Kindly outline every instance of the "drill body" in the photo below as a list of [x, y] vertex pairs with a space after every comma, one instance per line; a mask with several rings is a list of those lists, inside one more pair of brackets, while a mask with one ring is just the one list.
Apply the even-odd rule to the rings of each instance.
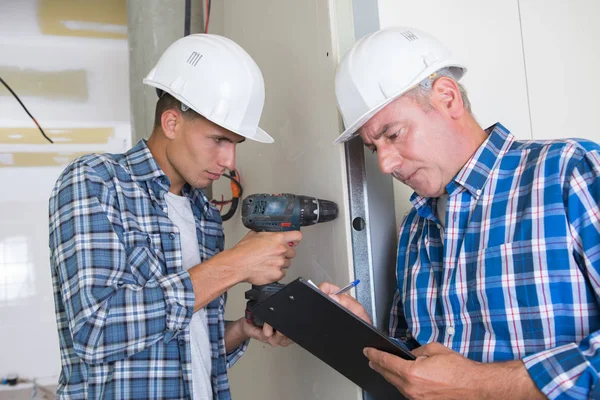
[[[257, 232], [278, 232], [296, 230], [300, 230], [300, 227], [333, 220], [337, 217], [338, 209], [337, 205], [332, 201], [317, 199], [313, 197], [284, 193], [279, 195], [259, 194], [254, 194], [244, 198], [242, 206], [242, 222], [248, 228]], [[252, 315], [252, 308], [285, 286], [277, 282], [265, 285], [252, 285], [252, 289], [245, 292], [245, 298], [248, 300], [245, 313], [246, 320], [256, 326], [262, 326], [263, 322]]]
[[300, 227], [336, 219], [338, 210], [337, 206], [334, 202], [318, 199], [311, 197], [285, 193], [280, 195], [258, 194], [250, 195], [244, 199], [242, 207], [242, 220], [244, 225], [248, 228], [255, 231], [279, 232], [283, 231], [300, 230]]

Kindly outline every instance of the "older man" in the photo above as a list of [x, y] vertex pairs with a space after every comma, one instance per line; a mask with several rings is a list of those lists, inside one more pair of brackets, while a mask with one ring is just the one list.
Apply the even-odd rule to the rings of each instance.
[[407, 361], [373, 349], [365, 350], [372, 366], [409, 398], [446, 399], [490, 398], [515, 399], [556, 398], [599, 398], [600, 338], [600, 146], [586, 140], [518, 141], [501, 123], [483, 129], [473, 117], [465, 91], [459, 82], [466, 70], [437, 39], [412, 27], [384, 29], [361, 39], [340, 63], [336, 78], [336, 96], [347, 130], [336, 140], [340, 143], [359, 134], [367, 148], [377, 153], [380, 168], [413, 189], [412, 208], [404, 218], [400, 230], [397, 265], [397, 290], [391, 314], [390, 336], [423, 346], [414, 348], [417, 361]]

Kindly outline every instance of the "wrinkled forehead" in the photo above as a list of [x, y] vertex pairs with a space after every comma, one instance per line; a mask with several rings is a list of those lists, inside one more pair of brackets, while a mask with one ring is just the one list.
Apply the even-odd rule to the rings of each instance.
[[396, 124], [398, 120], [397, 109], [397, 100], [389, 104], [368, 120], [358, 131], [358, 133], [364, 141], [365, 139], [372, 140], [376, 140], [388, 131], [392, 126]]

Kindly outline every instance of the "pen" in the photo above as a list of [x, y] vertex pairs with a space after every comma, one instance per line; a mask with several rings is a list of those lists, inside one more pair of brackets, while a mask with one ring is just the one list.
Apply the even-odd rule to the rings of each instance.
[[354, 281], [345, 286], [337, 291], [338, 292], [332, 293], [335, 295], [339, 295], [344, 293], [348, 291], [359, 284], [361, 282], [358, 279]]

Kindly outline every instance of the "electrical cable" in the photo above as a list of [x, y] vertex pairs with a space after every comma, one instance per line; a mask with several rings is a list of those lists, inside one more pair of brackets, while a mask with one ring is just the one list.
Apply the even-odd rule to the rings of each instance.
[[205, 2], [206, 8], [206, 12], [205, 33], [208, 33], [208, 30], [210, 18], [211, 8], [212, 1], [210, 0], [206, 0]]
[[184, 32], [184, 36], [188, 36], [190, 34], [191, 16], [191, 0], [185, 0], [185, 11]]
[[23, 103], [19, 97], [5, 81], [0, 77], [0, 83], [2, 83], [16, 99], [36, 125], [42, 134], [50, 143], [54, 143], [45, 133], [38, 122], [37, 121], [29, 111], [25, 105]]
[[238, 171], [234, 169], [230, 171], [230, 174], [222, 174], [226, 177], [231, 180], [230, 185], [232, 196], [232, 198], [228, 200], [224, 200], [222, 195], [220, 200], [211, 200], [211, 204], [212, 203], [220, 207], [221, 213], [224, 206], [229, 204], [230, 206], [229, 210], [225, 214], [221, 215], [223, 221], [229, 220], [235, 213], [239, 204], [239, 200], [241, 197], [243, 192], [243, 188], [241, 182], [241, 177]]

